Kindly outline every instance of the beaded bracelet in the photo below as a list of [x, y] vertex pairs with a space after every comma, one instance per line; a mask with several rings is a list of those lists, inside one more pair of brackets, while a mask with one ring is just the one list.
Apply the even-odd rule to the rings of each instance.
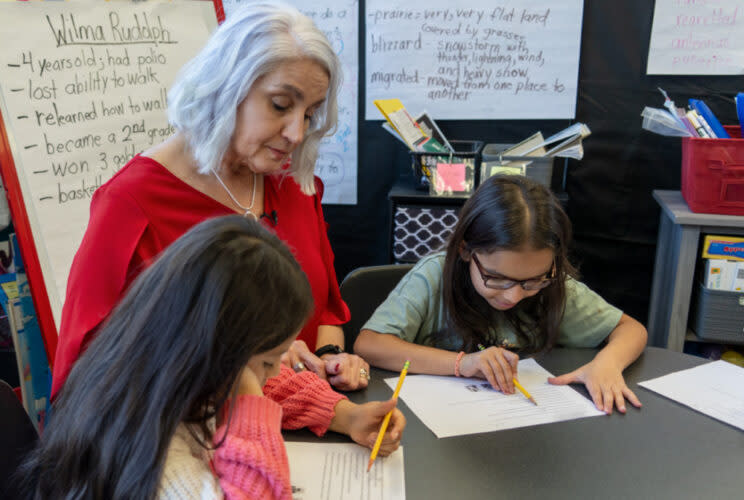
[[465, 352], [464, 351], [460, 351], [457, 356], [455, 361], [454, 372], [454, 373], [456, 377], [460, 377], [461, 376], [460, 371], [460, 363], [462, 358], [465, 354]]

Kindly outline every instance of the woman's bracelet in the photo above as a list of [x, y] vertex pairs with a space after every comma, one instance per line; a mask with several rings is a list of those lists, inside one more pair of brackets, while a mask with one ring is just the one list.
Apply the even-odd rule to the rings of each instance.
[[460, 351], [457, 356], [455, 362], [454, 369], [454, 373], [456, 377], [460, 377], [461, 376], [460, 371], [460, 365], [462, 358], [465, 354], [465, 352], [464, 351]]

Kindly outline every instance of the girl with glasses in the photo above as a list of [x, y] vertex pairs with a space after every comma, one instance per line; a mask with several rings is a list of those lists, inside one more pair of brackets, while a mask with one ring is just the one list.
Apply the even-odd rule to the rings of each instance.
[[559, 202], [547, 188], [524, 177], [496, 176], [486, 180], [465, 204], [445, 250], [423, 258], [401, 281], [363, 327], [354, 345], [355, 352], [374, 365], [393, 370], [409, 358], [412, 372], [485, 378], [496, 389], [513, 394], [519, 356], [548, 350], [557, 345], [572, 347], [603, 347], [591, 362], [571, 372], [548, 380], [554, 384], [584, 383], [598, 409], [610, 414], [614, 407], [625, 413], [625, 398], [639, 408], [640, 402], [624, 382], [622, 371], [639, 356], [646, 344], [647, 334], [642, 324], [608, 303], [577, 279], [577, 270], [568, 262], [567, 251], [571, 236], [571, 224]]

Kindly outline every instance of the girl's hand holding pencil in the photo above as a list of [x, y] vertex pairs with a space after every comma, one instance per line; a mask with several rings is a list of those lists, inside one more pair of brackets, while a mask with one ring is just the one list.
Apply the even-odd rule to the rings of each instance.
[[507, 394], [513, 394], [515, 391], [513, 380], [517, 376], [519, 356], [511, 351], [498, 347], [492, 346], [463, 356], [460, 365], [460, 374], [464, 377], [472, 377], [485, 378], [491, 385], [495, 389]]
[[[396, 408], [392, 408], [384, 416], [373, 444], [368, 464], [367, 471], [369, 472], [379, 452], [381, 451], [387, 429], [389, 424], [392, 419], [394, 412], [400, 412]], [[406, 360], [400, 375], [391, 401], [396, 404], [403, 383], [410, 365], [410, 361]]]
[[389, 424], [382, 441], [379, 451], [380, 456], [386, 456], [398, 449], [406, 422], [404, 415], [395, 406], [397, 402], [396, 397], [386, 401], [376, 401], [363, 404], [356, 404], [346, 400], [342, 400], [336, 405], [334, 418], [329, 429], [349, 435], [355, 442], [370, 449], [374, 446], [381, 425], [387, 413], [392, 412]]

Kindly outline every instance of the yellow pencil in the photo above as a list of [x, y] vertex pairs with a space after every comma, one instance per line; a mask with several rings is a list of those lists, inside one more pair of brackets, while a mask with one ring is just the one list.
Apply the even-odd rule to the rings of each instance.
[[[534, 398], [530, 395], [528, 391], [518, 382], [516, 378], [513, 378], [513, 383], [518, 390], [530, 401], [535, 405], [537, 406], [538, 405]], [[478, 344], [479, 351], [480, 350], [485, 350], [484, 346], [480, 344]]]
[[534, 398], [530, 395], [528, 391], [515, 379], [513, 377], [513, 383], [518, 390], [529, 400], [535, 405], [537, 406], [538, 405]]
[[[377, 438], [372, 450], [368, 464], [367, 472], [369, 471], [378, 453], [385, 433], [393, 412], [391, 409], [385, 416], [379, 430]], [[410, 363], [407, 359], [400, 374], [398, 382], [393, 395], [393, 399], [397, 398], [408, 370]]]

